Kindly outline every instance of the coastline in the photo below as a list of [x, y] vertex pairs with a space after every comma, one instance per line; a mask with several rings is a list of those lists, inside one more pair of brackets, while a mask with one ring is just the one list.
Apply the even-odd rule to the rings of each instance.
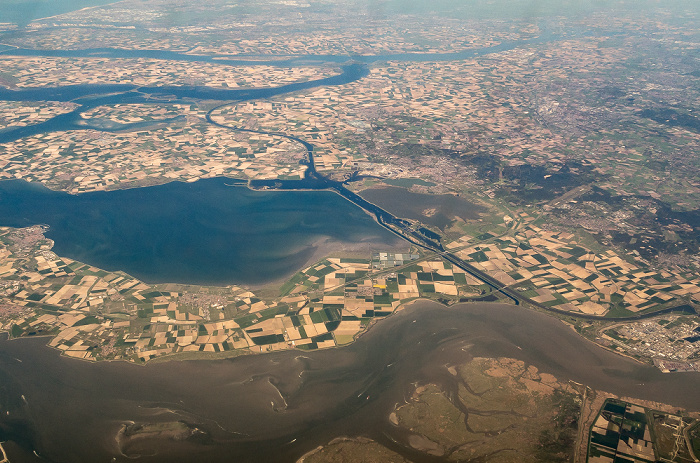
[[99, 5], [88, 6], [86, 7], [80, 8], [76, 10], [70, 10], [65, 12], [52, 15], [44, 17], [31, 19], [28, 24], [38, 21], [42, 21], [47, 20], [58, 17], [63, 15], [80, 11], [85, 11], [106, 6], [124, 2], [126, 0], [117, 0], [115, 1], [109, 1]]
[[292, 277], [297, 273], [322, 260], [327, 258], [331, 258], [338, 254], [349, 253], [358, 253], [369, 252], [370, 249], [395, 249], [409, 244], [397, 238], [393, 244], [384, 245], [377, 244], [370, 241], [350, 242], [335, 240], [327, 236], [323, 236], [310, 244], [297, 249], [305, 249], [312, 248], [313, 250], [311, 254], [304, 264], [291, 274], [264, 283], [243, 285], [251, 290], [272, 289], [278, 289]]
[[[151, 401], [154, 393], [162, 403], [173, 404], [176, 411], [198, 403], [196, 426], [216, 420], [229, 430], [250, 429], [254, 449], [272, 458], [272, 442], [277, 452], [281, 443], [289, 443], [285, 455], [294, 454], [294, 459], [271, 458], [267, 461], [296, 461], [300, 456], [341, 436], [364, 435], [381, 444], [383, 432], [392, 426], [388, 417], [395, 403], [403, 396], [404, 386], [419, 381], [441, 384], [450, 366], [462, 364], [472, 357], [513, 358], [535, 366], [539, 371], [552, 374], [560, 381], [571, 380], [622, 397], [634, 397], [695, 410], [700, 406], [695, 392], [700, 376], [694, 375], [674, 378], [582, 342], [577, 334], [549, 317], [508, 304], [474, 303], [447, 306], [421, 299], [406, 304], [394, 315], [373, 325], [356, 342], [342, 348], [303, 352], [293, 350], [274, 352], [260, 357], [249, 355], [226, 361], [200, 362], [166, 362], [139, 369], [116, 363], [90, 365], [71, 361], [36, 341], [25, 347], [7, 344], [2, 347], [8, 361], [3, 365], [25, 385], [15, 393], [24, 395], [37, 408], [51, 399], [45, 395], [46, 387], [59, 393], [81, 394], [83, 390], [74, 386], [99, 379], [105, 387], [92, 390], [87, 401], [78, 406], [87, 409], [100, 402], [108, 413], [103, 416], [104, 429], [111, 430], [116, 416], [119, 423], [129, 420], [139, 423], [160, 423], [148, 408], [133, 408], [128, 414], [118, 409], [125, 400], [131, 404]], [[305, 433], [308, 416], [325, 416], [320, 432]], [[52, 418], [77, 425], [81, 415], [66, 409]], [[280, 393], [290, 406], [283, 416], [269, 405], [279, 399]], [[332, 412], [341, 403], [349, 407], [347, 416], [340, 420]], [[206, 461], [229, 461], [230, 451], [221, 447], [221, 458]], [[202, 390], [211, 392], [206, 398], [191, 402]], [[253, 426], [245, 420], [254, 410], [257, 418]], [[245, 417], [228, 411], [246, 409]], [[22, 364], [10, 361], [21, 352]], [[349, 381], [339, 390], [339, 377]], [[66, 384], [54, 381], [57, 377], [65, 378]], [[69, 425], [66, 434], [74, 435]], [[189, 447], [198, 452], [202, 447]], [[225, 392], [227, 400], [219, 400]], [[220, 422], [222, 416], [231, 421]], [[366, 422], [375, 423], [368, 429]]]

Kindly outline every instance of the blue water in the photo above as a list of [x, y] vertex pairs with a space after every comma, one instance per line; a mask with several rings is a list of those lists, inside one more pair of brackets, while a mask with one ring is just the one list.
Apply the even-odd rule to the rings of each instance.
[[[327, 63], [347, 63], [351, 61], [367, 64], [390, 61], [425, 62], [463, 60], [505, 51], [524, 46], [544, 43], [563, 38], [546, 30], [539, 36], [521, 40], [504, 42], [493, 46], [443, 53], [400, 53], [376, 55], [299, 55], [285, 58], [266, 55], [222, 55], [216, 56], [187, 54], [164, 50], [133, 50], [117, 48], [65, 49], [9, 49], [2, 52], [9, 55], [32, 56], [68, 57], [139, 58], [171, 60], [193, 62], [212, 62], [222, 65], [267, 65], [284, 67], [322, 62]], [[590, 31], [573, 29], [568, 36], [575, 37], [590, 35]]]
[[33, 20], [65, 13], [88, 7], [104, 5], [115, 2], [115, 0], [0, 0], [0, 22], [9, 22], [24, 26]]
[[386, 245], [396, 243], [397, 238], [377, 224], [358, 207], [329, 191], [267, 192], [249, 190], [243, 186], [229, 186], [237, 181], [216, 177], [192, 183], [173, 182], [165, 185], [127, 190], [87, 193], [76, 196], [50, 190], [40, 185], [17, 180], [0, 182], [0, 225], [18, 227], [40, 224], [50, 225], [47, 237], [55, 240], [55, 253], [112, 271], [122, 270], [149, 283], [172, 282], [199, 284], [261, 284], [288, 276], [303, 267], [315, 252], [314, 242], [327, 237], [339, 242], [370, 242]]
[[[172, 103], [202, 99], [224, 101], [238, 101], [267, 98], [288, 93], [311, 89], [320, 86], [343, 85], [357, 80], [367, 75], [369, 71], [367, 67], [359, 64], [350, 64], [343, 67], [340, 74], [325, 78], [273, 87], [243, 90], [214, 88], [195, 86], [168, 86], [156, 87], [113, 84], [109, 85], [97, 84], [72, 85], [60, 87], [39, 87], [17, 90], [12, 90], [0, 87], [0, 100], [11, 101], [72, 101], [82, 105], [74, 111], [56, 116], [46, 121], [32, 125], [0, 130], [0, 143], [7, 143], [26, 137], [56, 131], [86, 128], [86, 121], [80, 117], [80, 113], [97, 106], [115, 104], [153, 103], [155, 101], [165, 101]], [[100, 126], [91, 128], [102, 130]]]
[[[83, 194], [76, 197], [21, 182], [0, 183], [0, 225], [17, 227], [41, 223], [50, 225], [49, 237], [55, 240], [57, 253], [109, 270], [123, 270], [147, 282], [175, 282], [209, 284], [264, 283], [289, 275], [306, 263], [314, 252], [313, 243], [324, 237], [347, 242], [370, 241], [395, 244], [397, 238], [374, 222], [358, 207], [329, 191], [257, 192], [226, 186], [224, 179], [214, 179], [191, 184], [173, 183], [163, 186], [122, 191]], [[535, 42], [552, 40], [553, 36], [547, 35], [537, 39], [510, 43], [455, 54], [355, 57], [356, 61], [345, 65], [341, 74], [332, 77], [277, 87], [246, 90], [237, 90], [182, 86], [140, 87], [125, 85], [83, 85], [16, 90], [0, 89], [0, 100], [27, 101], [76, 101], [82, 108], [35, 125], [0, 131], [0, 144], [36, 134], [77, 128], [78, 112], [104, 104], [145, 102], [154, 99], [172, 102], [191, 99], [230, 100], [262, 99], [321, 86], [346, 84], [366, 76], [369, 71], [364, 63], [388, 59], [426, 60], [439, 59], [462, 59], [500, 51]], [[14, 50], [8, 54], [123, 57], [150, 54], [189, 61], [211, 61], [214, 57], [185, 55], [168, 52], [102, 49], [77, 51], [46, 51]], [[336, 186], [338, 192], [369, 210], [374, 207], [349, 190]], [[375, 214], [393, 223], [395, 219], [379, 209]]]

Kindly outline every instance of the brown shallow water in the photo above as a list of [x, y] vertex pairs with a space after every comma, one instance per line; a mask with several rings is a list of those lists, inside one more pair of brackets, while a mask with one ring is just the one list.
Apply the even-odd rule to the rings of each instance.
[[[282, 462], [293, 461], [311, 449], [340, 435], [366, 435], [417, 461], [440, 461], [430, 457], [419, 457], [401, 445], [407, 437], [389, 423], [388, 415], [416, 381], [445, 384], [453, 379], [445, 366], [462, 363], [473, 356], [505, 356], [521, 359], [563, 380], [570, 379], [616, 394], [655, 400], [700, 411], [700, 374], [666, 374], [604, 350], [583, 339], [555, 319], [517, 307], [500, 304], [468, 304], [447, 308], [428, 302], [420, 302], [380, 323], [349, 347], [306, 353], [291, 351], [216, 361], [187, 361], [137, 366], [120, 362], [92, 364], [62, 357], [44, 345], [45, 339], [0, 341], [0, 441], [9, 440], [10, 461], [68, 461], [73, 462], [134, 461], [120, 454], [114, 438], [123, 423], [185, 420], [208, 433], [198, 441], [140, 443], [141, 461]], [[45, 459], [39, 460], [31, 456], [34, 449]]]
[[387, 210], [396, 216], [418, 220], [424, 223], [443, 229], [458, 217], [464, 220], [479, 219], [479, 213], [486, 211], [484, 207], [469, 202], [463, 198], [449, 194], [437, 195], [414, 193], [399, 187], [383, 187], [364, 190], [359, 193], [363, 198]]

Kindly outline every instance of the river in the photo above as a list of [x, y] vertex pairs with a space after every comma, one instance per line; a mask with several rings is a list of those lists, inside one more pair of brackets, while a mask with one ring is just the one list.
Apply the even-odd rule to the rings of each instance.
[[[501, 52], [524, 46], [544, 43], [563, 39], [564, 37], [543, 28], [543, 32], [537, 37], [512, 41], [505, 41], [489, 47], [466, 49], [457, 52], [439, 53], [405, 53], [366, 55], [353, 54], [343, 55], [300, 55], [294, 56], [256, 55], [205, 55], [175, 52], [166, 50], [132, 50], [117, 48], [64, 49], [60, 50], [14, 48], [0, 52], [8, 55], [61, 57], [70, 58], [88, 58], [92, 57], [107, 58], [138, 58], [172, 60], [192, 62], [211, 62], [219, 64], [236, 66], [245, 65], [266, 65], [283, 67], [324, 63], [344, 64], [350, 61], [366, 64], [391, 61], [426, 62], [465, 60], [493, 53]], [[576, 31], [575, 33], [567, 34], [566, 38], [587, 36], [592, 33], [585, 31]]]
[[[122, 423], [184, 420], [207, 432], [208, 441], [170, 443], [150, 442], [156, 455], [144, 456], [138, 461], [155, 462], [204, 461], [289, 462], [335, 437], [365, 435], [413, 458], [414, 454], [400, 444], [406, 437], [387, 420], [389, 414], [416, 382], [433, 382], [447, 387], [454, 380], [445, 367], [465, 362], [473, 356], [504, 356], [521, 359], [564, 380], [569, 379], [620, 395], [642, 398], [700, 410], [700, 373], [669, 375], [609, 352], [589, 342], [564, 325], [548, 316], [504, 304], [464, 304], [447, 308], [423, 300], [376, 325], [349, 347], [303, 353], [288, 351], [216, 361], [179, 361], [141, 366], [118, 362], [89, 363], [64, 357], [44, 345], [46, 339], [24, 339], [0, 342], [0, 441], [22, 442], [24, 451], [13, 445], [7, 447], [17, 455], [29, 455], [34, 449], [47, 461], [95, 462], [100, 461], [130, 461], [119, 454], [114, 438]], [[32, 461], [11, 458], [13, 462]]]
[[[291, 351], [216, 361], [173, 362], [140, 366], [118, 362], [91, 364], [64, 357], [45, 346], [46, 339], [0, 340], [0, 438], [12, 461], [68, 461], [73, 462], [130, 461], [114, 439], [123, 423], [184, 420], [205, 432], [199, 441], [150, 442], [140, 462], [238, 461], [289, 462], [335, 437], [365, 435], [411, 458], [417, 456], [401, 444], [407, 437], [389, 423], [388, 414], [416, 382], [433, 382], [446, 386], [454, 380], [445, 367], [467, 361], [472, 356], [506, 356], [522, 359], [563, 380], [570, 379], [617, 394], [665, 402], [700, 410], [700, 374], [667, 375], [599, 348], [552, 318], [518, 307], [499, 304], [458, 305], [449, 309], [422, 301], [380, 323], [349, 347], [304, 353]], [[226, 100], [267, 97], [324, 84], [321, 80], [290, 87], [264, 90], [268, 93], [231, 95], [212, 88], [124, 88], [120, 94], [103, 97], [103, 91], [81, 85], [79, 97], [68, 89], [39, 89], [34, 96], [25, 92], [20, 98], [76, 100], [85, 107], [119, 101], [140, 102], [146, 94], [196, 99], [205, 97]], [[1, 133], [0, 141], [9, 141], [28, 134], [70, 128], [78, 112], [52, 119], [47, 125]], [[374, 206], [338, 184], [324, 184], [369, 211]], [[508, 49], [505, 44], [491, 49], [470, 51], [471, 56]], [[378, 221], [397, 219], [378, 208], [374, 212]], [[353, 78], [360, 78], [367, 67], [354, 63]], [[0, 99], [15, 99], [21, 96], [2, 91]]]

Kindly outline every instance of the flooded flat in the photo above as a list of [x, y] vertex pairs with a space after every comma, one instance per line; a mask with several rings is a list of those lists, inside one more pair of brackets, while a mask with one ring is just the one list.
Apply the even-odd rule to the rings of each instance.
[[[46, 339], [25, 339], [0, 342], [0, 441], [8, 440], [17, 455], [37, 451], [47, 461], [93, 462], [98, 461], [130, 461], [136, 451], [144, 462], [179, 461], [234, 461], [289, 462], [338, 436], [367, 436], [410, 456], [410, 450], [398, 444], [406, 437], [388, 421], [389, 414], [416, 382], [448, 383], [455, 380], [446, 367], [463, 363], [473, 357], [502, 356], [520, 359], [563, 380], [571, 379], [605, 391], [700, 410], [700, 374], [669, 375], [604, 350], [582, 338], [555, 319], [514, 306], [499, 304], [464, 304], [448, 308], [429, 302], [420, 302], [383, 321], [349, 347], [310, 352], [290, 351], [241, 357], [229, 360], [172, 362], [139, 366], [118, 362], [92, 364], [60, 356], [45, 346]], [[131, 423], [170, 423], [181, 421], [198, 430], [190, 439], [175, 441], [144, 437], [127, 448], [115, 439], [123, 425]]]
[[469, 202], [463, 198], [452, 194], [435, 195], [415, 193], [399, 187], [383, 187], [364, 190], [359, 194], [367, 200], [385, 209], [396, 216], [406, 218], [418, 220], [426, 224], [443, 229], [456, 219], [471, 220], [479, 218], [479, 213], [487, 211], [483, 207]]

